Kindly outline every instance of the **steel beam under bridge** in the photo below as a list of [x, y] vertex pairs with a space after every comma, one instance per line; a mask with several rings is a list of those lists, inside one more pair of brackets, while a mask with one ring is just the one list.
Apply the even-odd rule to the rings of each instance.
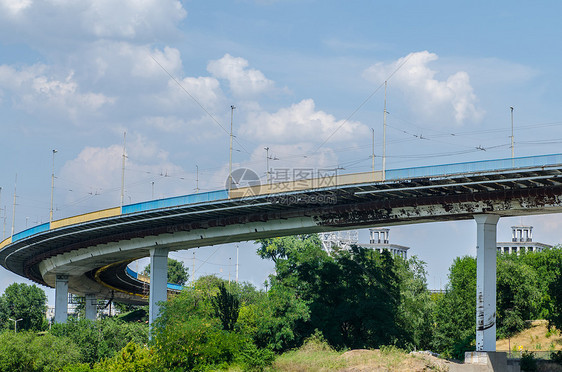
[[471, 219], [478, 215], [513, 216], [562, 212], [562, 160], [560, 163], [494, 171], [464, 173], [391, 180], [358, 184], [342, 185], [233, 199], [225, 199], [110, 215], [105, 218], [77, 222], [23, 235], [17, 241], [0, 243], [0, 264], [18, 274], [40, 283], [55, 287], [57, 275], [68, 275], [68, 290], [79, 295], [89, 294], [107, 298], [114, 295], [120, 301], [141, 302], [147, 301], [136, 293], [120, 290], [121, 283], [116, 277], [113, 281], [100, 279], [100, 270], [115, 263], [147, 256], [157, 247], [168, 250], [174, 250], [277, 236], [340, 230], [355, 228], [452, 220]]

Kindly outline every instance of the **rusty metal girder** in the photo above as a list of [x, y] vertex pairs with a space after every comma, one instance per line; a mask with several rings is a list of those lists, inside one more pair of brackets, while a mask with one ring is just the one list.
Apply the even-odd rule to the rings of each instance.
[[[81, 240], [60, 238], [55, 249], [39, 242], [40, 253], [26, 259], [23, 263], [23, 270], [27, 277], [41, 283], [44, 282], [36, 267], [42, 260], [74, 250], [109, 243], [163, 234], [251, 223], [266, 223], [272, 220], [283, 220], [302, 217], [312, 217], [318, 225], [318, 231], [347, 226], [360, 226], [430, 219], [436, 221], [440, 220], [469, 218], [474, 213], [490, 212], [496, 209], [502, 210], [505, 215], [509, 215], [509, 210], [515, 201], [519, 201], [520, 209], [539, 209], [546, 206], [562, 207], [562, 185], [551, 187], [513, 188], [482, 191], [465, 190], [431, 195], [420, 192], [416, 196], [396, 197], [380, 194], [374, 194], [369, 197], [358, 197], [341, 189], [330, 196], [336, 198], [336, 203], [308, 205], [299, 203], [291, 205], [277, 205], [274, 210], [258, 212], [252, 211], [230, 215], [223, 213], [218, 217], [202, 217], [196, 220], [192, 217], [170, 217], [168, 222], [161, 222], [153, 227], [148, 227], [132, 222], [127, 231], [117, 233], [110, 230], [103, 234]], [[437, 184], [435, 192], [441, 190]], [[426, 185], [427, 181], [417, 183]]]

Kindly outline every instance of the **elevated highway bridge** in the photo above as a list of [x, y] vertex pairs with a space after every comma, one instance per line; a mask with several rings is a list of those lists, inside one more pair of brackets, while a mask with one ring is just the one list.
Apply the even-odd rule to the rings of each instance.
[[341, 175], [220, 190], [131, 204], [54, 221], [19, 232], [0, 243], [0, 264], [10, 271], [56, 290], [55, 321], [66, 322], [67, 291], [86, 297], [87, 314], [96, 316], [90, 305], [96, 298], [113, 298], [130, 303], [147, 303], [146, 283], [127, 270], [127, 264], [135, 259], [151, 256], [151, 271], [149, 299], [151, 323], [158, 314], [158, 302], [166, 299], [166, 264], [169, 251], [278, 236], [333, 231], [367, 227], [442, 221], [475, 219], [477, 223], [477, 260], [478, 264], [477, 315], [477, 348], [488, 351], [495, 350], [495, 300], [496, 225], [499, 217], [562, 212], [562, 154], [547, 155], [421, 167]]

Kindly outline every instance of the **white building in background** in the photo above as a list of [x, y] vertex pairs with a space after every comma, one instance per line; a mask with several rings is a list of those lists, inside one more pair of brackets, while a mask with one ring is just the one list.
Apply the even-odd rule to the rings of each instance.
[[540, 252], [545, 249], [552, 248], [552, 245], [537, 242], [533, 242], [532, 231], [533, 226], [512, 226], [512, 238], [511, 242], [497, 242], [497, 249], [498, 253], [505, 254], [528, 252]]
[[366, 248], [375, 250], [380, 253], [384, 250], [388, 250], [392, 254], [407, 259], [407, 252], [409, 248], [404, 246], [389, 243], [389, 228], [369, 228], [370, 238], [369, 243], [358, 243], [358, 231], [356, 230], [322, 233], [319, 234], [322, 245], [324, 250], [329, 253], [334, 249], [349, 249], [351, 245], [357, 245]]
[[46, 317], [47, 320], [49, 324], [51, 324], [54, 318], [55, 313], [55, 309], [54, 306], [48, 306], [45, 313]]
[[387, 250], [393, 255], [402, 257], [403, 259], [407, 259], [407, 252], [410, 248], [408, 247], [395, 244], [391, 244], [389, 240], [389, 228], [369, 228], [370, 236], [370, 240], [369, 244], [361, 244], [362, 247], [369, 248], [375, 250], [380, 253], [385, 250]]

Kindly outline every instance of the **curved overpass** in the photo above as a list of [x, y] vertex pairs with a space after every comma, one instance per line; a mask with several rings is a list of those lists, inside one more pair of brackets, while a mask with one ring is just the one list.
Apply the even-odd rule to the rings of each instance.
[[158, 250], [162, 252], [285, 235], [331, 231], [365, 227], [449, 220], [470, 219], [479, 214], [492, 214], [501, 216], [562, 212], [562, 154], [550, 155], [401, 169], [376, 172], [331, 176], [326, 177], [196, 194], [132, 204], [55, 221], [20, 232], [0, 243], [0, 264], [9, 270], [41, 284], [55, 287], [58, 280], [67, 281], [68, 290], [74, 294], [117, 299], [135, 303], [146, 303], [146, 285], [125, 272], [126, 263], [138, 258], [145, 257]]

